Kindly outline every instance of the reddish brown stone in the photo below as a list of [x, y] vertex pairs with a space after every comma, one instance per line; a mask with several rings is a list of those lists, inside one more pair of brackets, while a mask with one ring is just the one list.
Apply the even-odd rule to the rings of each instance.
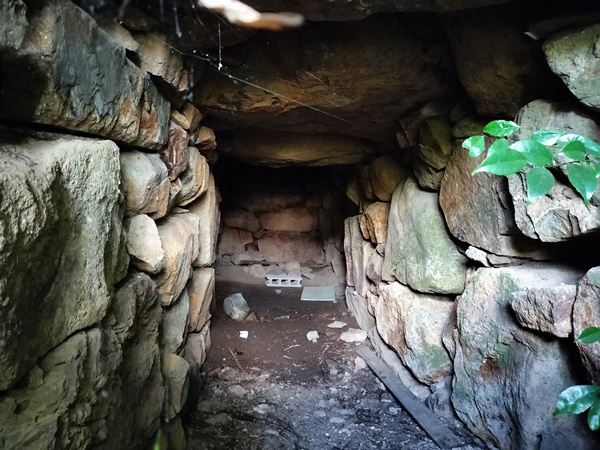
[[198, 132], [197, 136], [195, 140], [195, 144], [200, 151], [212, 151], [216, 149], [217, 145], [214, 132], [212, 129], [205, 127], [201, 127]]
[[170, 127], [168, 143], [161, 153], [161, 158], [168, 170], [168, 176], [170, 180], [175, 180], [188, 166], [189, 162], [188, 139], [189, 141], [188, 133], [180, 126], [172, 122]]

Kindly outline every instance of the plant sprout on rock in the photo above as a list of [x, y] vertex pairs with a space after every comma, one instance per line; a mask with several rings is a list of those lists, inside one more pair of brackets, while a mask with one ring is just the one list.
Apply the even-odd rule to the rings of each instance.
[[[579, 414], [584, 412], [589, 409], [587, 420], [589, 428], [594, 431], [600, 429], [600, 386], [594, 385], [577, 385], [568, 388], [562, 391], [557, 400], [554, 415], [563, 414]], [[589, 327], [584, 329], [579, 337], [575, 342], [586, 344], [590, 344], [600, 340], [600, 328], [593, 327]]]
[[[588, 205], [597, 186], [600, 175], [600, 145], [585, 136], [558, 131], [542, 129], [535, 132], [526, 140], [511, 141], [507, 138], [521, 127], [512, 121], [496, 120], [487, 124], [482, 131], [487, 135], [497, 139], [488, 147], [486, 159], [471, 173], [487, 172], [492, 174], [506, 176], [525, 171], [528, 195], [527, 205], [533, 200], [548, 193], [555, 183], [555, 178], [550, 169], [564, 168], [570, 183], [582, 197], [585, 205]], [[463, 142], [462, 147], [468, 150], [471, 157], [477, 157], [486, 150], [486, 136], [480, 135], [470, 137]]]
[[[538, 130], [525, 140], [510, 141], [507, 137], [515, 133], [521, 127], [514, 122], [505, 120], [496, 120], [487, 124], [483, 129], [484, 135], [472, 136], [463, 142], [462, 147], [468, 150], [471, 157], [477, 157], [487, 149], [487, 157], [473, 170], [472, 175], [483, 172], [504, 176], [512, 175], [522, 171], [526, 173], [527, 195], [527, 205], [535, 199], [548, 193], [555, 184], [555, 178], [551, 170], [561, 169], [565, 170], [570, 183], [581, 196], [587, 206], [597, 188], [600, 175], [600, 145], [585, 136], [558, 131], [543, 129]], [[587, 420], [589, 428], [594, 431], [600, 429], [600, 385], [576, 385], [563, 390], [558, 397], [554, 414], [579, 414], [589, 410]], [[583, 331], [575, 343], [590, 344], [600, 340], [600, 328], [587, 327]], [[485, 135], [496, 138], [488, 148]]]

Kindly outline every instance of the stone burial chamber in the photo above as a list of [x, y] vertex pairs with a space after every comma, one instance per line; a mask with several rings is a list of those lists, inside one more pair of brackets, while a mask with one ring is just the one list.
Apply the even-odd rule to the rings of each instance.
[[305, 268], [305, 274], [312, 268], [328, 266], [340, 277], [344, 277], [345, 267], [343, 254], [344, 218], [357, 212], [357, 207], [345, 196], [345, 188], [352, 176], [352, 168], [347, 166], [307, 167], [290, 167], [272, 168], [222, 160], [222, 166], [217, 168], [217, 181], [222, 197], [221, 209], [223, 226], [217, 249], [217, 264], [224, 265], [230, 264], [252, 266], [251, 271], [264, 279], [266, 274], [259, 266], [268, 267], [280, 264], [295, 263]]
[[489, 448], [503, 450], [597, 449], [600, 444], [581, 415], [552, 416], [559, 393], [571, 385], [600, 383], [600, 346], [573, 343], [584, 328], [600, 325], [599, 193], [586, 206], [561, 170], [556, 170], [556, 185], [545, 195], [527, 204], [526, 175], [471, 174], [484, 155], [472, 159], [460, 145], [492, 119], [516, 120], [520, 140], [545, 127], [582, 135], [600, 143], [599, 55], [600, 6], [588, 1], [428, 0], [303, 1], [247, 0], [249, 5], [264, 12], [292, 12], [304, 15], [304, 26], [278, 32], [239, 27], [189, 1], [3, 0], [0, 9], [0, 449], [147, 449], [161, 436], [168, 449], [186, 449], [183, 416], [195, 406], [203, 366], [211, 347], [211, 320], [215, 307], [216, 267], [235, 264], [264, 279], [273, 267], [310, 279], [310, 269], [328, 267], [345, 282], [345, 302], [372, 346], [398, 379], [440, 417], [463, 424]]

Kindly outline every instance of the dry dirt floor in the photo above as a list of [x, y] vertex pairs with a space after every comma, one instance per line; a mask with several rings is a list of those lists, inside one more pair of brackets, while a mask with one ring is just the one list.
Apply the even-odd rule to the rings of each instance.
[[[254, 278], [242, 272], [240, 267], [224, 266], [217, 269], [217, 305], [211, 326], [212, 347], [203, 370], [200, 397], [196, 409], [187, 416], [184, 422], [188, 437], [188, 450], [226, 449], [247, 450], [295, 449], [312, 450], [362, 450], [373, 449], [408, 450], [434, 450], [439, 448], [409, 417], [391, 394], [369, 369], [357, 367], [356, 343], [347, 343], [340, 340], [340, 334], [350, 328], [358, 328], [344, 301], [344, 284], [327, 268], [315, 268], [313, 280], [302, 280], [305, 286], [336, 285], [336, 302], [313, 302], [300, 300], [302, 288], [281, 288], [267, 287], [262, 280]], [[237, 292], [242, 294], [253, 312], [246, 320], [236, 322], [223, 313], [223, 298]], [[464, 441], [463, 450], [486, 448], [456, 423], [445, 424]], [[320, 336], [316, 343], [307, 340], [306, 333], [316, 330]], [[341, 329], [328, 328], [333, 321], [347, 322], [347, 326]], [[240, 337], [240, 331], [248, 331], [247, 340]]]

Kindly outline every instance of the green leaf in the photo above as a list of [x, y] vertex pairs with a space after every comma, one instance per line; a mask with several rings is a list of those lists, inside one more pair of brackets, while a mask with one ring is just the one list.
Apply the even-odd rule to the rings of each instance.
[[486, 172], [497, 175], [510, 175], [518, 172], [526, 166], [527, 160], [523, 154], [509, 148], [498, 150], [491, 154], [488, 153], [488, 157], [472, 172], [472, 175], [481, 172]]
[[498, 151], [502, 151], [510, 148], [510, 143], [508, 140], [504, 139], [498, 139], [493, 142], [488, 150], [488, 157]]
[[575, 163], [571, 163], [567, 165], [567, 172], [568, 178], [572, 185], [581, 195], [584, 201], [585, 205], [588, 205], [591, 198], [597, 186], [598, 182], [596, 176], [596, 169], [587, 164]]
[[561, 392], [557, 400], [554, 415], [563, 414], [579, 414], [591, 407], [600, 396], [600, 387], [593, 385], [576, 385], [568, 388]]
[[472, 136], [467, 139], [462, 143], [462, 147], [468, 150], [471, 157], [476, 157], [480, 155], [484, 151], [486, 146], [485, 141], [485, 136]]
[[575, 134], [565, 134], [559, 138], [557, 142], [557, 145], [565, 145], [569, 143], [570, 142], [576, 141], [584, 143], [585, 139], [583, 136]]
[[562, 145], [567, 144], [570, 142], [576, 141], [580, 142], [584, 145], [586, 152], [595, 157], [600, 157], [600, 145], [595, 142], [587, 137], [575, 134], [565, 134], [558, 139], [557, 143]]
[[600, 158], [600, 145], [590, 139], [584, 136], [583, 143], [587, 152], [592, 156]]
[[585, 147], [582, 141], [574, 140], [567, 143], [558, 153], [572, 159], [579, 161], [584, 161], [587, 155]]
[[544, 145], [538, 142], [531, 140], [524, 140], [522, 141], [518, 141], [511, 145], [510, 148], [524, 154], [529, 164], [539, 167], [553, 164], [553, 156], [551, 151]]
[[588, 413], [588, 425], [591, 430], [594, 431], [598, 430], [600, 427], [600, 400], [596, 400], [592, 405]]
[[555, 179], [552, 173], [547, 169], [543, 167], [534, 167], [527, 173], [526, 177], [528, 194], [527, 203], [528, 205], [533, 200], [548, 193], [554, 185]]
[[504, 137], [509, 135], [513, 133], [521, 127], [515, 123], [511, 121], [501, 120], [496, 120], [489, 123], [484, 127], [483, 132], [491, 136], [498, 137]]
[[596, 178], [600, 178], [600, 162], [598, 161], [591, 161], [590, 163], [596, 172]]
[[581, 343], [590, 344], [596, 342], [600, 340], [600, 328], [594, 327], [586, 327], [582, 332], [578, 338], [574, 341]]
[[551, 146], [555, 145], [561, 136], [565, 135], [565, 131], [556, 131], [544, 129], [540, 129], [531, 135], [529, 139], [540, 143], [544, 145]]

